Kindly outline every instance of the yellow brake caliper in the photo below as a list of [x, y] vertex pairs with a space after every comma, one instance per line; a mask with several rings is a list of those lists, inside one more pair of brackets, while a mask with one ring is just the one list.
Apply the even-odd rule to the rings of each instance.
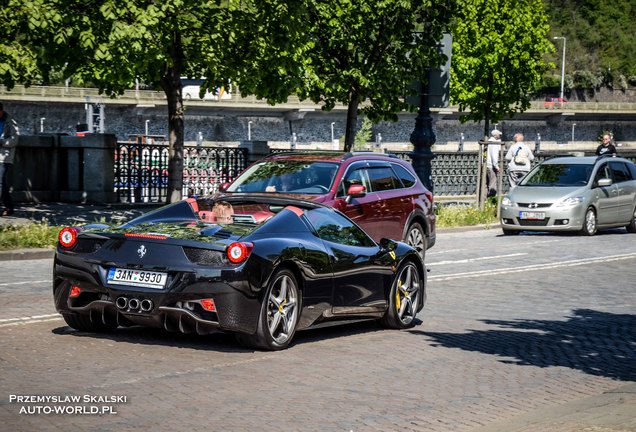
[[398, 283], [396, 293], [396, 304], [397, 310], [399, 310], [401, 306], [400, 288], [402, 287], [402, 282], [398, 280]]

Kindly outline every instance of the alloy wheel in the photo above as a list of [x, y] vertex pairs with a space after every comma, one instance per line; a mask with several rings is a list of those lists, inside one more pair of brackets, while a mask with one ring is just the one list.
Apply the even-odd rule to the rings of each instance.
[[419, 300], [420, 288], [418, 271], [414, 264], [408, 263], [401, 271], [397, 279], [397, 286], [395, 292], [395, 305], [398, 317], [401, 322], [406, 325], [411, 324], [417, 313], [417, 307]]
[[297, 307], [298, 301], [298, 290], [294, 281], [287, 274], [281, 274], [275, 281], [270, 292], [267, 305], [267, 324], [271, 337], [279, 344], [285, 343], [293, 333], [298, 315]]
[[587, 209], [589, 210], [586, 212], [585, 221], [586, 231], [588, 235], [593, 235], [596, 231], [596, 216], [595, 212], [591, 209]]

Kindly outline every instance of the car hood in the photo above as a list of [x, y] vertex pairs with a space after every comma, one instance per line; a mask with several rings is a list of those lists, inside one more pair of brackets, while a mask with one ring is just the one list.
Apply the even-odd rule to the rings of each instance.
[[587, 194], [587, 189], [584, 187], [540, 187], [518, 186], [508, 193], [508, 197], [514, 202], [521, 203], [554, 203], [573, 196], [581, 196]]

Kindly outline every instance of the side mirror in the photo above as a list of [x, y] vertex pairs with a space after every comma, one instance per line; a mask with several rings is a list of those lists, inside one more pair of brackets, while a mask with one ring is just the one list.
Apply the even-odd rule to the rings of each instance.
[[608, 187], [612, 185], [613, 183], [612, 179], [608, 178], [601, 178], [603, 179], [599, 179], [598, 184], [599, 187]]
[[219, 187], [219, 191], [221, 192], [225, 192], [229, 186], [231, 184], [227, 182], [225, 183], [224, 183]]
[[352, 198], [356, 198], [363, 197], [366, 195], [366, 189], [364, 185], [358, 184], [352, 184], [347, 191], [347, 195], [345, 199], [348, 204], [350, 202]]
[[397, 242], [391, 239], [387, 238], [382, 238], [380, 241], [381, 253], [386, 253], [395, 250], [397, 247]]

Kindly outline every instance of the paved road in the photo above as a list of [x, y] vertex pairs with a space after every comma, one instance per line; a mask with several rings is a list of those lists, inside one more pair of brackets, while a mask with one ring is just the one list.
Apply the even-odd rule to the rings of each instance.
[[[229, 336], [217, 335], [207, 337], [172, 335], [159, 330], [132, 328], [101, 336], [73, 331], [55, 314], [51, 297], [51, 260], [0, 261], [0, 420], [5, 430], [166, 430], [205, 429], [215, 431], [473, 431], [510, 430], [515, 419], [532, 418], [563, 406], [574, 406], [589, 397], [618, 391], [636, 380], [636, 237], [618, 229], [589, 238], [567, 235], [527, 235], [502, 237], [499, 230], [439, 233], [438, 244], [426, 254], [429, 267], [428, 301], [415, 328], [405, 331], [386, 331], [369, 322], [298, 333], [295, 343], [285, 352], [270, 353], [242, 349]], [[21, 395], [121, 397], [114, 401], [91, 401], [79, 404], [86, 408], [106, 406], [117, 413], [27, 414], [45, 406], [75, 407], [76, 402], [18, 402]], [[577, 431], [582, 429], [575, 415], [543, 427], [539, 430]], [[594, 432], [616, 430], [601, 419]], [[619, 424], [631, 424], [636, 431], [636, 414]], [[517, 425], [516, 430], [531, 431], [539, 429]]]

